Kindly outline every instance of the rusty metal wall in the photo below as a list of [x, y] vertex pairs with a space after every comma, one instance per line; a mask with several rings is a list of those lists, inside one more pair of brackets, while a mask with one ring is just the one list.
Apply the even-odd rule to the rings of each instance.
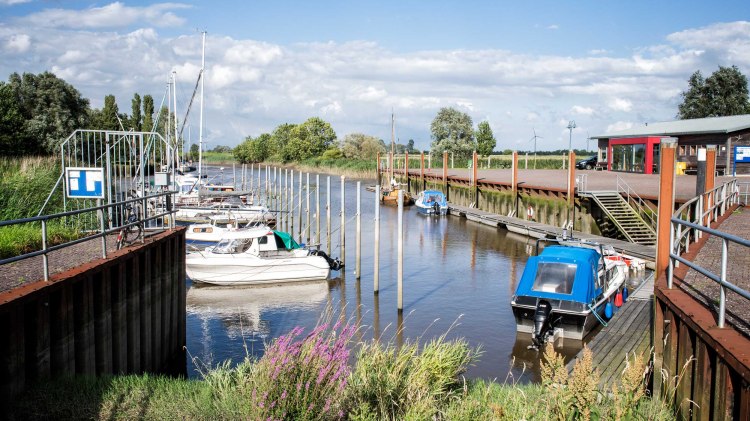
[[144, 373], [184, 374], [185, 368], [185, 255], [184, 228], [165, 231], [150, 238], [146, 244], [117, 251], [108, 257], [53, 276], [50, 282], [38, 281], [0, 294], [0, 401], [7, 402], [34, 383], [67, 375], [94, 375]]

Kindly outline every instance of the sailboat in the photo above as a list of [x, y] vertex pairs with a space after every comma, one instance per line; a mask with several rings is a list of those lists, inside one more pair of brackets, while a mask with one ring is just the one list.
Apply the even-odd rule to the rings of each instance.
[[390, 185], [382, 188], [380, 200], [382, 204], [389, 205], [398, 205], [399, 192], [403, 192], [403, 202], [404, 206], [411, 205], [415, 202], [407, 188], [406, 190], [402, 189], [401, 184], [396, 182], [394, 174], [394, 159], [393, 159], [395, 151], [395, 118], [392, 111], [391, 150], [390, 161]]

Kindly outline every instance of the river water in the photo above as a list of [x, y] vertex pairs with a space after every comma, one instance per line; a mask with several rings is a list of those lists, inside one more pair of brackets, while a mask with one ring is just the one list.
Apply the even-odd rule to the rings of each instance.
[[[214, 366], [228, 359], [238, 363], [248, 355], [261, 357], [265, 344], [301, 325], [307, 333], [324, 317], [342, 317], [361, 326], [359, 339], [379, 338], [396, 344], [418, 340], [424, 341], [447, 333], [448, 338], [464, 338], [473, 346], [480, 346], [484, 354], [466, 373], [467, 377], [512, 382], [538, 382], [539, 354], [526, 348], [531, 343], [528, 334], [518, 337], [510, 301], [527, 259], [533, 253], [534, 241], [519, 235], [452, 216], [428, 217], [418, 214], [414, 207], [406, 207], [403, 216], [404, 235], [403, 314], [397, 312], [397, 211], [396, 207], [380, 206], [380, 293], [375, 295], [373, 285], [373, 246], [375, 194], [364, 189], [371, 181], [361, 180], [362, 239], [361, 280], [355, 278], [356, 180], [347, 180], [345, 189], [346, 203], [346, 268], [340, 272], [332, 272], [332, 279], [326, 282], [238, 288], [195, 286], [187, 279], [187, 348], [189, 355], [187, 371], [191, 377], [197, 377], [204, 368]], [[332, 257], [340, 256], [339, 238], [340, 214], [340, 177], [331, 175]], [[564, 340], [557, 343], [559, 352], [569, 358], [576, 354], [584, 344], [580, 341]], [[326, 175], [321, 175], [321, 235], [324, 251], [326, 247], [325, 234]], [[315, 175], [311, 173], [311, 209], [315, 210]], [[231, 182], [231, 167], [223, 171]], [[311, 216], [313, 233], [316, 225]], [[298, 179], [295, 173], [295, 192]]]

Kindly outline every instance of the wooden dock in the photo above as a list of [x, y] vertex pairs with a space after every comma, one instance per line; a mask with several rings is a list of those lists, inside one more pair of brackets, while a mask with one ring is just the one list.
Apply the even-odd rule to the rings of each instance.
[[[465, 217], [469, 220], [487, 225], [503, 228], [510, 231], [536, 238], [553, 238], [562, 236], [562, 228], [550, 225], [523, 219], [495, 214], [478, 209], [448, 203], [450, 215]], [[612, 246], [615, 250], [624, 254], [643, 259], [647, 261], [647, 267], [653, 269], [653, 264], [656, 252], [654, 246], [647, 246], [576, 231], [573, 232], [575, 238], [592, 241], [602, 244]]]
[[[653, 314], [653, 302], [654, 279], [652, 274], [631, 294], [623, 305], [615, 314], [607, 326], [597, 333], [595, 337], [588, 345], [593, 355], [593, 364], [600, 372], [599, 390], [611, 390], [611, 386], [618, 381], [626, 364], [626, 358], [632, 359], [635, 354], [648, 353], [651, 346], [651, 339], [650, 330]], [[581, 357], [580, 353], [569, 362], [567, 368], [570, 373], [577, 359]]]

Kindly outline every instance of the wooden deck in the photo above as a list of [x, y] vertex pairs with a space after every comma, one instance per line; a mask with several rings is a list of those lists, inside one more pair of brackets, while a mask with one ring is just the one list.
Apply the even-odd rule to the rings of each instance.
[[[606, 327], [602, 328], [588, 345], [593, 355], [593, 365], [600, 371], [600, 380], [599, 385], [601, 390], [611, 390], [611, 386], [618, 381], [626, 364], [626, 358], [632, 359], [635, 354], [648, 353], [651, 346], [651, 339], [650, 330], [653, 314], [653, 305], [652, 301], [654, 286], [653, 274], [643, 282], [628, 298], [624, 304], [613, 317]], [[576, 360], [581, 357], [581, 353], [569, 362], [567, 368], [571, 372]]]
[[[562, 236], [562, 228], [523, 219], [495, 214], [478, 209], [461, 206], [449, 203], [449, 213], [452, 215], [465, 217], [469, 220], [527, 235], [536, 238], [553, 238]], [[647, 267], [653, 268], [653, 263], [655, 259], [655, 247], [647, 246], [590, 234], [574, 231], [574, 236], [581, 239], [594, 241], [606, 245], [611, 245], [617, 252], [647, 260]]]

